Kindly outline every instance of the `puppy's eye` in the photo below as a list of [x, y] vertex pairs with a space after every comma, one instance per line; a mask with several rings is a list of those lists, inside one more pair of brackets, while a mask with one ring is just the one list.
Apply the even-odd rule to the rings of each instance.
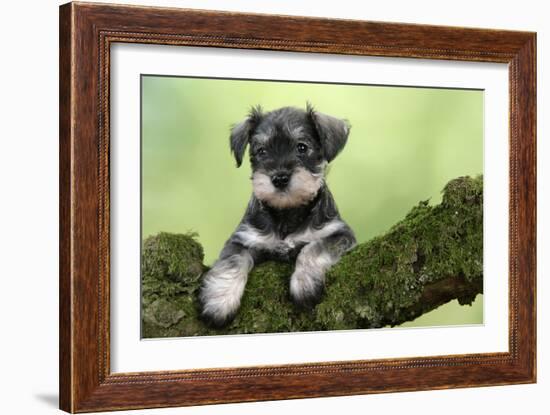
[[297, 148], [298, 153], [303, 154], [305, 154], [308, 150], [308, 146], [306, 144], [302, 143], [298, 143], [296, 148]]
[[261, 147], [256, 150], [256, 155], [261, 157], [266, 155], [267, 153], [267, 151], [262, 147]]

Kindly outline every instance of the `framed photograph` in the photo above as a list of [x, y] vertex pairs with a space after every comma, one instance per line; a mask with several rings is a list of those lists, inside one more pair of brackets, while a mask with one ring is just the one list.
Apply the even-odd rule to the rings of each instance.
[[525, 32], [70, 2], [60, 7], [60, 407], [69, 413], [526, 383], [536, 382], [536, 107], [536, 33]]

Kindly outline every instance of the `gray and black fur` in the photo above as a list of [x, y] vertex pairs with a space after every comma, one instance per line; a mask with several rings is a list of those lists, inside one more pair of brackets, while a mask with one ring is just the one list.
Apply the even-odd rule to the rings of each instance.
[[265, 113], [258, 107], [253, 109], [245, 120], [232, 128], [230, 139], [230, 147], [239, 168], [248, 145], [252, 170], [253, 193], [243, 218], [235, 231], [227, 241], [218, 259], [213, 266], [203, 277], [199, 297], [202, 309], [202, 316], [216, 326], [222, 326], [232, 320], [238, 310], [249, 272], [256, 265], [267, 260], [295, 262], [295, 268], [290, 281], [290, 293], [293, 301], [300, 306], [312, 306], [319, 301], [323, 292], [326, 271], [339, 260], [342, 255], [356, 244], [352, 229], [340, 218], [336, 204], [325, 182], [325, 167], [335, 158], [345, 145], [349, 134], [349, 125], [345, 121], [316, 111], [308, 105], [306, 111], [296, 108], [286, 107]]

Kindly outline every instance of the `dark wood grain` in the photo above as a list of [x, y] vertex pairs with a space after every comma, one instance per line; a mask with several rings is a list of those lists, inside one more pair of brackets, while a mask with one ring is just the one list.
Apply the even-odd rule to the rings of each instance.
[[[276, 16], [80, 3], [70, 3], [60, 8], [60, 407], [69, 412], [77, 412], [295, 398], [534, 382], [536, 378], [535, 285], [536, 251], [536, 37], [534, 33], [494, 30], [280, 16]], [[510, 309], [509, 352], [456, 356], [301, 364], [278, 366], [120, 374], [110, 372], [109, 313], [109, 71], [110, 45], [116, 42], [203, 46], [432, 59], [510, 63]]]
[[71, 237], [71, 150], [72, 133], [71, 124], [73, 118], [71, 106], [72, 98], [71, 78], [72, 32], [72, 22], [69, 7], [64, 7], [60, 9], [59, 68], [59, 101], [60, 105], [59, 124], [60, 143], [59, 166], [59, 186], [60, 190], [59, 209], [59, 250], [60, 254], [59, 263], [60, 276], [59, 291], [59, 347], [60, 351], [59, 370], [61, 379], [59, 399], [60, 407], [68, 411], [73, 409], [72, 387], [73, 383], [72, 358], [72, 339], [71, 302], [73, 291], [71, 287], [71, 254], [72, 250]]

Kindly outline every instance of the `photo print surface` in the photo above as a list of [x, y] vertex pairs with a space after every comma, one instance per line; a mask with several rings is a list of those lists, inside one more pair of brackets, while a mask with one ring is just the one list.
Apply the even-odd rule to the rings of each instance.
[[169, 337], [483, 324], [483, 90], [159, 76], [141, 75], [141, 338]]

